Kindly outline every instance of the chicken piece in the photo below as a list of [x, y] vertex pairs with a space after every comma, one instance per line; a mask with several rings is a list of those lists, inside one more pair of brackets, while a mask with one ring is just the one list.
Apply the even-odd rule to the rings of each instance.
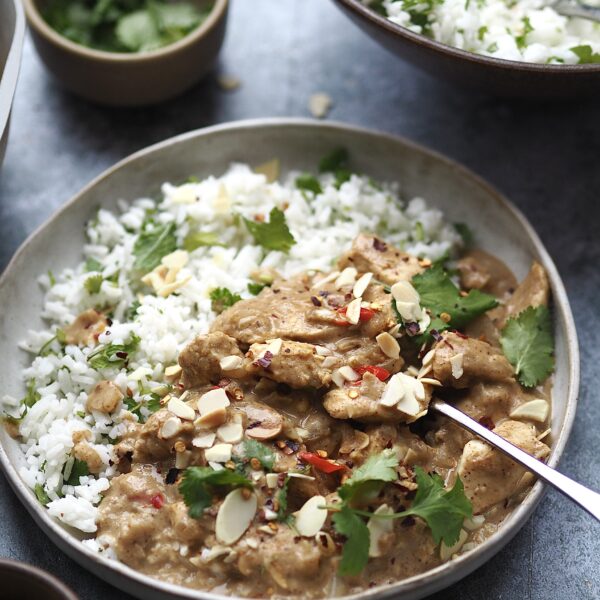
[[409, 281], [415, 275], [423, 271], [418, 258], [402, 252], [393, 246], [384, 242], [372, 235], [360, 234], [353, 242], [351, 249], [341, 257], [338, 263], [338, 268], [354, 267], [361, 273], [372, 272], [376, 279], [386, 284], [391, 285], [401, 280]]
[[72, 456], [79, 461], [84, 461], [87, 465], [90, 473], [97, 474], [105, 468], [106, 466], [98, 452], [85, 440], [80, 440], [75, 443], [72, 452]]
[[89, 411], [96, 411], [108, 414], [114, 412], [124, 397], [120, 389], [112, 382], [107, 380], [103, 380], [96, 385], [89, 394], [86, 403], [86, 409]]
[[269, 348], [269, 344], [252, 344], [247, 355], [251, 361], [247, 366], [248, 372], [261, 375], [278, 382], [285, 383], [294, 388], [301, 388], [308, 387], [317, 388], [327, 387], [331, 382], [332, 369], [343, 364], [342, 360], [338, 358], [328, 361], [329, 368], [324, 368], [325, 357], [318, 354], [315, 345], [301, 342], [283, 341], [279, 350], [276, 354], [264, 355]]
[[[240, 350], [235, 339], [219, 331], [215, 331], [206, 335], [198, 336], [184, 348], [179, 357], [179, 363], [183, 370], [182, 377], [182, 382], [185, 388], [189, 388], [216, 382], [222, 377], [223, 373], [220, 362], [223, 358], [233, 356], [243, 360], [243, 355]], [[239, 376], [244, 374], [243, 369], [227, 372], [228, 376], [234, 375]]]
[[462, 336], [448, 331], [436, 345], [433, 361], [433, 376], [445, 386], [457, 388], [466, 388], [481, 381], [494, 382], [503, 381], [512, 377], [514, 373], [513, 368], [501, 352], [486, 342]]
[[88, 309], [77, 316], [74, 322], [64, 330], [66, 344], [82, 345], [86, 346], [97, 343], [98, 337], [107, 327], [107, 319], [103, 314], [93, 309]]
[[514, 317], [530, 306], [535, 307], [548, 304], [550, 289], [549, 281], [545, 269], [537, 262], [533, 262], [529, 272], [523, 281], [519, 284], [511, 298], [506, 302], [506, 318]]
[[287, 527], [280, 527], [275, 535], [264, 538], [256, 549], [243, 545], [234, 547], [239, 553], [237, 568], [242, 575], [248, 577], [260, 572], [264, 578], [265, 588], [273, 584], [277, 588], [296, 595], [301, 594], [305, 588], [308, 578], [312, 582], [321, 579], [325, 582], [330, 577], [331, 562], [323, 556], [321, 547], [312, 540], [298, 537], [294, 531]]
[[[520, 481], [525, 474], [526, 470], [501, 453], [480, 440], [472, 440], [465, 445], [457, 471], [464, 485], [465, 494], [472, 501], [474, 514], [481, 514], [496, 504], [509, 498], [518, 490]], [[539, 459], [548, 455], [550, 450], [546, 445], [536, 439], [537, 431], [532, 425], [510, 420], [506, 420], [496, 427], [493, 431], [533, 456]]]
[[479, 249], [468, 251], [457, 263], [457, 268], [460, 274], [461, 286], [467, 290], [476, 289], [492, 295], [501, 300], [507, 299], [517, 286], [517, 282], [512, 272], [504, 263], [495, 257]]

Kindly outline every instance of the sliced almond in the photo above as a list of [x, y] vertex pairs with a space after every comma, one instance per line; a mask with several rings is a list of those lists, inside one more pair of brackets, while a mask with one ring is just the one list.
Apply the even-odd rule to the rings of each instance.
[[199, 411], [202, 416], [219, 409], [226, 409], [230, 404], [229, 399], [224, 389], [218, 388], [207, 392], [200, 397], [197, 402], [197, 406]]
[[470, 519], [464, 519], [463, 526], [466, 530], [471, 531], [478, 529], [483, 526], [486, 518], [482, 515], [475, 515]]
[[347, 307], [345, 316], [349, 323], [354, 324], [358, 324], [360, 319], [361, 305], [361, 298], [356, 298], [349, 303]]
[[439, 387], [442, 387], [443, 385], [439, 380], [432, 378], [424, 377], [420, 377], [419, 380], [422, 384], [427, 384]]
[[453, 546], [448, 546], [442, 541], [440, 545], [440, 558], [444, 561], [448, 560], [462, 548], [468, 538], [468, 534], [465, 530], [461, 529], [457, 542]]
[[453, 378], [456, 379], [460, 379], [464, 373], [463, 366], [464, 357], [464, 353], [457, 353], [450, 358], [451, 369]]
[[332, 281], [333, 281], [340, 276], [340, 272], [338, 271], [333, 271], [326, 276], [318, 280], [314, 281], [312, 286], [313, 288], [317, 288], [323, 285]]
[[340, 362], [338, 358], [334, 356], [326, 356], [322, 363], [322, 367], [326, 369], [328, 369], [334, 366]]
[[205, 450], [204, 454], [207, 461], [219, 463], [225, 463], [231, 459], [232, 451], [232, 444], [226, 443], [219, 443]]
[[379, 401], [381, 405], [388, 407], [392, 407], [398, 404], [399, 401], [404, 397], [405, 389], [402, 379], [399, 373], [392, 376], [387, 383], [382, 396]]
[[182, 422], [177, 416], [173, 416], [166, 419], [161, 428], [160, 433], [160, 437], [163, 439], [169, 439], [175, 436], [181, 431], [182, 427]]
[[212, 432], [208, 432], [197, 436], [192, 440], [192, 446], [199, 448], [210, 448], [214, 443], [216, 436], [216, 434]]
[[195, 191], [193, 185], [189, 184], [185, 184], [178, 187], [172, 191], [170, 195], [170, 199], [172, 204], [194, 204], [198, 199]]
[[133, 381], [139, 381], [144, 378], [153, 374], [152, 368], [144, 367], [139, 367], [127, 376], [128, 380]]
[[357, 270], [353, 267], [346, 267], [340, 274], [335, 281], [335, 288], [339, 289], [345, 286], [354, 284], [356, 280]]
[[216, 433], [218, 437], [221, 441], [226, 443], [233, 444], [237, 443], [241, 441], [243, 437], [243, 426], [239, 423], [232, 422], [223, 425], [218, 428]]
[[172, 396], [167, 405], [167, 409], [178, 417], [185, 420], [194, 421], [196, 414], [193, 408], [184, 402], [183, 402], [178, 398]]
[[292, 472], [288, 472], [288, 477], [293, 478], [301, 479], [305, 480], [314, 481], [315, 479], [316, 478], [302, 473]]
[[277, 339], [268, 340], [267, 344], [266, 351], [270, 352], [273, 356], [278, 355], [280, 352], [283, 344], [283, 340], [279, 338], [275, 338]]
[[170, 269], [180, 269], [187, 265], [189, 258], [189, 253], [184, 250], [177, 250], [165, 256], [161, 259], [161, 263]]
[[180, 375], [182, 371], [182, 367], [177, 364], [176, 365], [172, 365], [165, 368], [164, 375], [167, 380], [173, 380], [177, 379]]
[[212, 428], [217, 427], [222, 424], [226, 422], [227, 418], [227, 412], [225, 408], [221, 408], [212, 411], [206, 414], [201, 416], [194, 421], [194, 425], [200, 428]]
[[343, 377], [344, 380], [351, 382], [356, 381], [360, 379], [360, 375], [351, 367], [346, 365], [338, 369], [339, 374]]
[[300, 535], [307, 537], [313, 537], [320, 531], [326, 520], [327, 516], [327, 510], [323, 508], [327, 503], [323, 496], [318, 495], [310, 497], [296, 514], [295, 527]]
[[393, 336], [386, 332], [383, 332], [376, 336], [376, 340], [381, 351], [387, 356], [394, 359], [399, 358], [400, 354], [400, 347], [397, 341]]
[[356, 282], [353, 288], [353, 295], [357, 298], [361, 298], [368, 287], [372, 279], [373, 274], [369, 272], [361, 276]]
[[279, 474], [277, 473], [269, 473], [265, 476], [267, 487], [270, 489], [274, 489], [277, 487]]
[[548, 417], [549, 411], [549, 405], [547, 401], [543, 399], [536, 399], [524, 403], [512, 411], [509, 416], [516, 419], [527, 419], [542, 423], [545, 422]]
[[268, 183], [272, 183], [276, 181], [279, 177], [280, 171], [280, 161], [276, 158], [259, 165], [254, 168], [254, 172], [265, 176]]
[[332, 351], [328, 348], [323, 346], [317, 346], [319, 345], [315, 346], [315, 350], [316, 354], [320, 356], [329, 357], [332, 355]]
[[161, 286], [157, 291], [157, 295], [161, 297], [168, 297], [172, 293], [178, 289], [184, 286], [191, 281], [192, 277], [193, 276], [189, 275], [183, 278]]
[[243, 366], [243, 358], [235, 355], [229, 355], [231, 356], [226, 356], [220, 359], [219, 363], [220, 367], [223, 371], [229, 371], [238, 369]]
[[405, 322], [414, 322], [419, 321], [422, 315], [422, 312], [418, 304], [405, 302], [401, 301], [395, 301], [397, 310], [400, 315]]
[[430, 349], [425, 355], [422, 360], [422, 364], [424, 368], [432, 363], [435, 356], [435, 349]]
[[215, 528], [216, 537], [221, 543], [229, 545], [233, 544], [243, 535], [250, 525], [255, 515], [257, 507], [257, 496], [252, 491], [248, 496], [248, 491], [238, 488], [229, 493], [225, 498], [219, 509], [216, 519]]
[[346, 381], [339, 371], [339, 369], [334, 371], [331, 375], [332, 381], [339, 387], [343, 387]]
[[383, 504], [374, 512], [374, 516], [369, 519], [367, 525], [370, 535], [369, 557], [377, 557], [382, 556], [382, 551], [380, 547], [380, 542], [383, 536], [392, 532], [393, 530], [393, 520], [391, 519], [378, 517], [377, 515], [386, 515], [393, 514], [394, 510], [386, 504]]
[[399, 302], [419, 305], [420, 301], [420, 297], [417, 291], [411, 283], [403, 280], [398, 282], [391, 287], [391, 292], [395, 300]]

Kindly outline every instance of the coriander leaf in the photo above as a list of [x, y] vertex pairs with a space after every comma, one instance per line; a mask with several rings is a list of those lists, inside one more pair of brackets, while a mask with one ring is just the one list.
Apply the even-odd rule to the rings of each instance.
[[89, 475], [89, 470], [88, 466], [86, 462], [78, 459], [75, 459], [68, 478], [65, 482], [66, 485], [76, 486], [80, 484], [80, 477]]
[[344, 148], [338, 148], [322, 158], [319, 163], [319, 173], [331, 172], [335, 172], [342, 169], [347, 169], [349, 158], [349, 152]]
[[284, 213], [278, 208], [274, 207], [271, 211], [269, 217], [269, 221], [261, 223], [244, 218], [244, 221], [248, 230], [258, 244], [267, 249], [288, 252], [292, 246], [297, 242], [290, 232], [286, 222]]
[[472, 247], [474, 242], [474, 235], [472, 231], [468, 225], [464, 223], [458, 222], [454, 223], [454, 227], [457, 233], [461, 236], [463, 243], [464, 247], [468, 249]]
[[247, 459], [257, 458], [265, 470], [272, 471], [275, 460], [275, 454], [264, 444], [255, 440], [246, 440], [243, 442], [244, 454]]
[[124, 47], [133, 52], [142, 51], [146, 51], [158, 48], [162, 45], [162, 40], [156, 23], [149, 11], [145, 9], [141, 9], [133, 12], [122, 17], [118, 22], [115, 31], [116, 38]]
[[546, 379], [552, 372], [554, 365], [554, 346], [551, 317], [548, 308], [544, 306], [529, 307], [515, 317], [509, 319], [502, 331], [500, 340], [504, 354], [513, 366], [520, 382], [526, 387], [534, 387]]
[[348, 506], [344, 505], [339, 512], [333, 514], [332, 519], [335, 530], [346, 538], [343, 548], [342, 557], [339, 568], [339, 574], [343, 576], [350, 575], [350, 576], [357, 575], [367, 566], [370, 542], [370, 534], [366, 524], [362, 518], [354, 512]]
[[155, 393], [151, 393], [149, 398], [145, 404], [147, 410], [152, 413], [157, 412], [161, 407], [161, 397]]
[[[441, 331], [451, 328], [460, 329], [467, 325], [473, 319], [498, 305], [497, 300], [489, 295], [474, 289], [465, 296], [461, 296], [459, 291], [441, 265], [435, 265], [412, 278], [412, 283], [420, 297], [420, 304], [432, 313], [432, 321], [427, 330], [426, 335], [433, 329]], [[442, 313], [446, 313], [450, 316], [450, 320], [446, 322], [439, 318]], [[417, 338], [417, 343], [422, 343], [424, 335]]]
[[570, 48], [570, 51], [574, 53], [579, 59], [578, 64], [595, 64], [600, 63], [600, 53], [595, 53], [590, 45], [581, 45], [574, 47]]
[[418, 488], [414, 499], [410, 508], [402, 513], [397, 513], [396, 516], [401, 517], [412, 515], [422, 518], [430, 528], [434, 541], [437, 545], [442, 539], [447, 546], [452, 546], [458, 539], [464, 519], [472, 517], [472, 505], [464, 493], [464, 488], [460, 478], [457, 478], [455, 485], [450, 491], [446, 491], [442, 479], [437, 475], [429, 475], [420, 467], [416, 467], [415, 472]]
[[25, 397], [21, 401], [26, 407], [30, 408], [38, 402], [42, 398], [37, 389], [36, 379], [30, 379], [27, 385]]
[[515, 37], [515, 41], [519, 49], [523, 49], [527, 44], [526, 39], [529, 33], [531, 33], [534, 29], [531, 24], [529, 17], [525, 17], [522, 19], [523, 29], [522, 34]]
[[316, 195], [321, 194], [322, 192], [322, 188], [319, 181], [315, 176], [308, 174], [302, 174], [296, 178], [295, 183], [297, 188], [304, 191], [309, 191]]
[[424, 240], [425, 238], [425, 233], [423, 225], [419, 220], [415, 224], [415, 229], [413, 235], [413, 239], [416, 241], [420, 242]]
[[150, 231], [145, 231], [141, 232], [135, 242], [133, 249], [133, 253], [135, 257], [134, 267], [139, 270], [145, 272], [151, 271], [160, 263], [162, 258], [176, 250], [177, 246], [176, 233], [176, 226], [173, 222], [156, 227]]
[[288, 504], [288, 486], [290, 478], [288, 475], [284, 480], [283, 485], [278, 492], [276, 496], [277, 501], [279, 506], [277, 512], [277, 520], [284, 523], [288, 518], [287, 514]]
[[180, 37], [198, 25], [202, 19], [202, 15], [194, 5], [190, 3], [181, 3], [173, 4], [154, 2], [153, 6], [159, 29], [163, 32], [172, 32]]
[[138, 310], [141, 305], [141, 304], [138, 300], [134, 300], [130, 306], [126, 309], [125, 316], [126, 320], [131, 321], [135, 319]]
[[189, 513], [192, 518], [198, 518], [202, 516], [204, 509], [211, 505], [213, 496], [216, 488], [228, 487], [231, 488], [244, 487], [252, 490], [252, 483], [243, 475], [238, 472], [227, 469], [216, 471], [209, 467], [189, 467], [184, 471], [181, 482], [179, 485], [179, 490], [188, 508]]
[[102, 271], [102, 267], [101, 263], [97, 260], [91, 257], [90, 257], [86, 259], [84, 268], [86, 272], [100, 272]]
[[359, 467], [354, 470], [351, 476], [338, 490], [338, 494], [342, 500], [347, 501], [352, 499], [366, 483], [374, 481], [381, 482], [387, 482], [397, 480], [396, 468], [399, 463], [398, 459], [393, 450], [387, 449], [380, 454], [371, 456]]
[[34, 488], [34, 492], [38, 501], [45, 507], [50, 501], [50, 499], [43, 486], [44, 485], [37, 483]]
[[268, 284], [264, 283], [254, 283], [250, 282], [247, 287], [250, 294], [257, 296], [263, 289], [270, 286]]
[[141, 340], [137, 335], [132, 334], [129, 343], [125, 344], [110, 344], [101, 346], [89, 354], [87, 360], [94, 369], [99, 370], [111, 367], [116, 368], [120, 368], [127, 364], [131, 354], [135, 352], [138, 348]]
[[236, 303], [242, 300], [241, 295], [232, 292], [226, 288], [216, 288], [211, 291], [209, 295], [211, 302], [211, 307], [213, 311], [219, 314]]
[[84, 281], [84, 287], [89, 294], [99, 294], [103, 280], [103, 276], [101, 274], [97, 274], [89, 277]]
[[183, 245], [184, 250], [191, 252], [199, 247], [214, 246], [223, 246], [223, 244], [219, 243], [217, 234], [213, 232], [198, 232], [190, 232], [184, 240]]

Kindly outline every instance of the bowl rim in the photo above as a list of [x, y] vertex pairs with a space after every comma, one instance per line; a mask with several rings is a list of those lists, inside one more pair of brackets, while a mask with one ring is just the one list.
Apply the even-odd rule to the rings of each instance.
[[43, 17], [37, 5], [39, 0], [22, 0], [28, 23], [32, 29], [50, 43], [68, 53], [75, 54], [83, 58], [107, 63], [126, 64], [124, 63], [140, 64], [150, 62], [155, 59], [177, 54], [180, 50], [193, 45], [207, 35], [225, 16], [228, 8], [229, 0], [213, 0], [213, 7], [204, 21], [197, 27], [178, 41], [150, 51], [129, 53], [121, 52], [110, 52], [87, 47], [72, 41], [62, 35], [50, 26]]
[[506, 71], [515, 71], [542, 73], [559, 73], [574, 76], [581, 73], [600, 73], [600, 64], [577, 64], [571, 65], [549, 64], [543, 64], [490, 57], [460, 49], [414, 32], [392, 21], [365, 5], [359, 0], [333, 0], [359, 16], [391, 34], [402, 37], [429, 50], [449, 56], [449, 57]]
[[[564, 323], [568, 389], [564, 420], [555, 438], [548, 464], [555, 468], [563, 453], [574, 422], [579, 390], [579, 348], [574, 319], [564, 285], [555, 265], [534, 229], [519, 209], [490, 184], [463, 165], [433, 150], [400, 136], [364, 127], [333, 121], [316, 121], [312, 119], [276, 117], [240, 120], [199, 129], [177, 135], [142, 149], [117, 162], [93, 179], [28, 236], [18, 249], [0, 276], [0, 289], [5, 285], [9, 274], [18, 263], [31, 241], [39, 235], [53, 222], [61, 218], [94, 187], [120, 170], [146, 156], [195, 137], [208, 137], [233, 130], [281, 128], [295, 127], [339, 131], [360, 136], [383, 138], [433, 158], [459, 173], [484, 191], [519, 223], [548, 272], [553, 288], [555, 311], [559, 311]], [[105, 580], [111, 583], [132, 586], [127, 590], [137, 595], [143, 589], [146, 594], [155, 592], [178, 598], [194, 600], [226, 600], [237, 597], [187, 588], [148, 577], [122, 563], [99, 555], [88, 548], [69, 531], [48, 515], [21, 478], [10, 460], [0, 438], [0, 465], [15, 493], [39, 526], [59, 548], [90, 571], [92, 563]], [[539, 479], [524, 499], [505, 520], [497, 533], [486, 540], [474, 550], [430, 570], [400, 581], [340, 597], [340, 600], [381, 599], [414, 592], [414, 599], [446, 587], [470, 573], [492, 557], [519, 531], [543, 496], [546, 487]]]
[[9, 571], [17, 573], [36, 580], [42, 583], [49, 588], [61, 594], [65, 600], [78, 600], [74, 592], [55, 576], [42, 569], [25, 562], [2, 558], [0, 561], [0, 573]]
[[2, 137], [7, 126], [18, 79], [20, 69], [21, 55], [25, 32], [25, 20], [22, 6], [20, 0], [9, 0], [8, 4], [13, 6], [15, 11], [15, 24], [6, 60], [0, 76], [0, 138]]

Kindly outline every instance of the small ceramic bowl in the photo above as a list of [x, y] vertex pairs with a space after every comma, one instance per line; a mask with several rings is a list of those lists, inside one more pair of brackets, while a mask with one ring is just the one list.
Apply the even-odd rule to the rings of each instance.
[[[179, 41], [156, 50], [140, 53], [117, 53], [95, 50], [73, 42], [58, 33], [45, 21], [40, 12], [46, 0], [23, 0], [28, 22], [37, 51], [48, 70], [70, 91], [96, 103], [114, 106], [138, 106], [155, 104], [177, 96], [200, 80], [211, 68], [218, 54], [224, 38], [229, 0], [214, 0], [214, 5], [209, 15], [201, 25]], [[200, 8], [206, 8], [209, 0], [192, 0]]]
[[360, 27], [392, 53], [434, 76], [465, 88], [501, 96], [542, 99], [559, 98], [578, 98], [600, 93], [600, 64], [568, 65], [548, 65], [505, 60], [483, 56], [440, 43], [396, 24], [366, 6], [359, 0], [334, 0], [339, 7]]
[[25, 29], [25, 21], [20, 0], [0, 0], [0, 165], [2, 164], [8, 136], [10, 113], [19, 71], [22, 47]]
[[2, 591], [0, 595], [4, 600], [22, 600], [26, 598], [50, 600], [77, 600], [77, 596], [59, 580], [47, 573], [30, 565], [10, 560], [0, 560], [0, 579], [2, 583]]

